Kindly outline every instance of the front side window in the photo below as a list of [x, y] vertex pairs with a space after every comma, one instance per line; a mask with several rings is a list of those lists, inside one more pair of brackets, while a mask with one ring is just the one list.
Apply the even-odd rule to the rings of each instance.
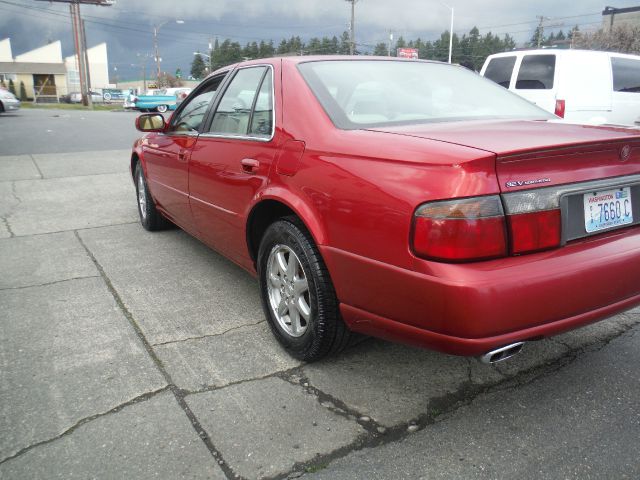
[[399, 125], [493, 118], [513, 118], [542, 119], [553, 118], [550, 114], [490, 81], [462, 67], [430, 62], [387, 60], [325, 60], [300, 63], [297, 68], [335, 125], [343, 129], [353, 129], [386, 125]]
[[489, 79], [506, 88], [509, 88], [510, 81], [515, 63], [516, 59], [516, 56], [510, 56], [506, 57], [499, 57], [491, 59], [485, 71], [484, 76]]
[[554, 84], [554, 80], [556, 59], [556, 55], [525, 55], [521, 63], [516, 82], [516, 89], [552, 89]]
[[611, 57], [613, 80], [613, 89], [617, 92], [625, 92], [640, 93], [640, 60], [617, 57]]
[[[266, 66], [239, 69], [223, 96], [215, 112], [210, 129], [210, 133], [229, 135], [244, 136], [248, 135], [250, 122], [253, 130], [259, 128], [258, 124], [253, 125], [251, 118], [257, 93], [261, 88], [265, 74], [269, 72]], [[258, 117], [255, 122], [259, 122]]]
[[222, 75], [213, 79], [200, 91], [184, 105], [174, 118], [169, 131], [178, 132], [198, 132], [200, 129], [209, 105], [215, 96], [217, 90], [225, 76]]

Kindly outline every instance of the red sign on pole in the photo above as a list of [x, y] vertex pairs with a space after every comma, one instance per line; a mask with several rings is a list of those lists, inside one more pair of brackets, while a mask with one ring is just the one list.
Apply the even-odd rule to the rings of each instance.
[[418, 59], [419, 58], [418, 53], [418, 49], [412, 48], [398, 48], [397, 51], [397, 57], [404, 58]]

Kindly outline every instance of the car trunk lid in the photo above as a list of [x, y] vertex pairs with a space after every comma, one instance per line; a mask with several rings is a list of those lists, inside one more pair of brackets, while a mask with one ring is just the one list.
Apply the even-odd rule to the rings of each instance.
[[531, 121], [492, 121], [488, 122], [462, 122], [382, 128], [376, 130], [431, 139], [485, 150], [496, 154], [496, 171], [505, 210], [512, 254], [519, 254], [556, 247], [567, 242], [616, 229], [637, 226], [640, 222], [640, 129], [611, 127], [598, 127], [551, 122]]
[[501, 189], [505, 191], [514, 191], [539, 187], [579, 182], [640, 173], [640, 129], [629, 128], [576, 125], [552, 121], [513, 121], [497, 120], [436, 123], [406, 126], [378, 127], [371, 130], [431, 139], [484, 150], [496, 154], [496, 170]]

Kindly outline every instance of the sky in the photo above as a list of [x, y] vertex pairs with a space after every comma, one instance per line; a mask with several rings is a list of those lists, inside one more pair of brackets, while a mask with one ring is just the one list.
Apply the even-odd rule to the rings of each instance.
[[[274, 40], [276, 46], [282, 38], [298, 35], [304, 40], [314, 37], [339, 36], [348, 29], [351, 2], [343, 0], [117, 0], [112, 7], [81, 6], [89, 47], [107, 41], [111, 77], [122, 79], [141, 78], [143, 60], [153, 54], [153, 25], [160, 25], [158, 38], [163, 70], [174, 73], [177, 67], [188, 74], [195, 50], [206, 52], [210, 39], [217, 37], [221, 40], [229, 38], [243, 45], [251, 41]], [[378, 42], [387, 42], [391, 31], [396, 39], [400, 34], [406, 39], [436, 40], [450, 26], [451, 14], [450, 6], [454, 8], [454, 32], [461, 36], [477, 25], [481, 33], [510, 34], [520, 44], [530, 39], [541, 15], [548, 17], [549, 30], [568, 30], [577, 25], [583, 30], [597, 28], [601, 23], [601, 13], [606, 5], [621, 8], [640, 5], [640, 0], [576, 0], [448, 0], [444, 3], [436, 0], [357, 0], [355, 29], [358, 48], [367, 52]], [[10, 37], [14, 56], [56, 40], [62, 40], [64, 57], [74, 53], [68, 5], [40, 0], [0, 0], [0, 39]], [[148, 59], [148, 71], [153, 70], [152, 61]]]

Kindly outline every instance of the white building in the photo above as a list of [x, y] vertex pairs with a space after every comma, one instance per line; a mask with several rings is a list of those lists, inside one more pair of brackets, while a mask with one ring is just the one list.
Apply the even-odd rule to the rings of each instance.
[[[27, 98], [47, 99], [56, 101], [60, 97], [69, 93], [80, 91], [77, 57], [73, 55], [63, 59], [61, 41], [56, 41], [13, 57], [10, 38], [0, 39], [0, 81], [8, 85], [9, 80], [13, 81], [17, 93], [19, 94], [20, 83], [24, 84]], [[102, 43], [87, 50], [90, 75], [90, 88], [95, 91], [100, 89], [113, 87], [109, 82], [109, 71], [107, 49], [106, 43]]]
[[[107, 46], [105, 42], [91, 48], [87, 49], [87, 53], [89, 65], [89, 77], [91, 90], [109, 88], [114, 87], [109, 81], [109, 72]], [[80, 91], [79, 72], [77, 56], [73, 55], [64, 59], [67, 75], [67, 87], [69, 92], [75, 92]]]

